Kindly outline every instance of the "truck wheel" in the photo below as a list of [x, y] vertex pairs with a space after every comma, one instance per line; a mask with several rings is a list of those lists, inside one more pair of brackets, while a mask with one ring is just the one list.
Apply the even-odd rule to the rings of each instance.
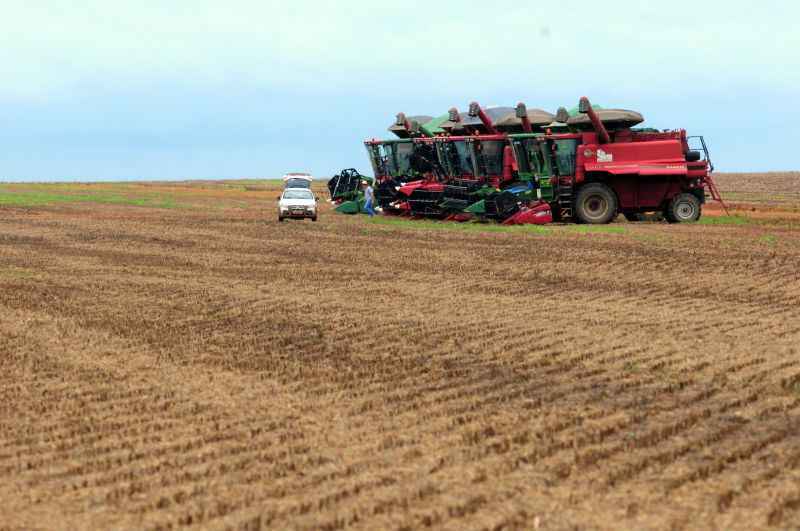
[[701, 206], [700, 202], [694, 194], [688, 193], [682, 193], [673, 198], [668, 207], [665, 216], [669, 222], [675, 223], [678, 222], [693, 222], [699, 220], [701, 213]]
[[606, 185], [599, 183], [591, 183], [584, 186], [578, 190], [575, 207], [577, 217], [581, 222], [589, 224], [606, 224], [612, 221], [617, 214], [617, 200], [613, 191]]

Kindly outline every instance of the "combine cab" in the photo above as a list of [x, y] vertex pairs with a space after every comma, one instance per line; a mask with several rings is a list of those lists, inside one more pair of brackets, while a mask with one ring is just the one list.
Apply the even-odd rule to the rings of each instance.
[[663, 212], [665, 218], [671, 222], [694, 221], [700, 218], [706, 188], [714, 199], [721, 200], [711, 177], [712, 168], [703, 138], [698, 136], [704, 152], [690, 150], [685, 129], [659, 132], [651, 129], [631, 129], [644, 120], [638, 112], [619, 109], [594, 110], [587, 98], [582, 98], [576, 115], [570, 116], [562, 109], [559, 114], [571, 131], [566, 133], [518, 134], [510, 137], [520, 176], [534, 183], [542, 200], [551, 204], [560, 219], [589, 223], [608, 223], [621, 213], [633, 221], [645, 212]]
[[[509, 194], [515, 195], [514, 204], [531, 198], [530, 186], [518, 186], [516, 166], [507, 138], [509, 132], [531, 131], [553, 121], [553, 115], [539, 109], [529, 110], [521, 103], [515, 108], [499, 107], [483, 110], [479, 104], [473, 102], [465, 119], [451, 109], [451, 122], [458, 120], [467, 136], [452, 137], [439, 139], [440, 157], [446, 167], [448, 176], [443, 194], [443, 207], [453, 212], [464, 212], [502, 221], [516, 212], [510, 205]], [[500, 190], [511, 189], [500, 197]]]
[[439, 126], [447, 117], [432, 118], [428, 116], [417, 116], [407, 117], [401, 112], [395, 122], [389, 128], [399, 139], [385, 140], [370, 140], [365, 143], [376, 179], [376, 203], [384, 212], [392, 214], [401, 214], [409, 212], [411, 208], [408, 201], [410, 192], [406, 185], [423, 181], [434, 181], [440, 171], [435, 151], [431, 146], [416, 143], [417, 138], [429, 138], [444, 132]]

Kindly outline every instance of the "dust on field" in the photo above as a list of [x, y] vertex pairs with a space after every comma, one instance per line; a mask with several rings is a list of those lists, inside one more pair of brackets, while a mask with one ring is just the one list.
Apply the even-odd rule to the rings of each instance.
[[92, 191], [70, 185], [58, 190], [22, 185], [0, 187], [0, 197], [12, 194], [78, 195], [84, 199], [5, 203], [0, 210], [0, 522], [12, 528], [164, 528], [185, 526], [240, 529], [439, 528], [463, 529], [704, 528], [744, 529], [797, 526], [800, 515], [800, 229], [791, 218], [761, 219], [737, 212], [746, 222], [679, 225], [619, 222], [599, 231], [563, 226], [507, 231], [433, 223], [389, 222], [337, 215], [324, 203], [319, 222], [276, 222], [276, 186], [257, 182], [98, 184], [97, 196], [129, 199], [88, 201]]

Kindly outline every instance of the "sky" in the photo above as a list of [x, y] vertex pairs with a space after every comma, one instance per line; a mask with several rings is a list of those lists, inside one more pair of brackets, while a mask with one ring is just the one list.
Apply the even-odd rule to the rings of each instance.
[[3, 0], [0, 27], [0, 182], [27, 181], [241, 178], [275, 178], [288, 171], [306, 171], [325, 177], [349, 166], [370, 173], [363, 139], [385, 137], [396, 113], [440, 115], [453, 105], [465, 111], [470, 101], [513, 107], [518, 101], [553, 112], [560, 106], [574, 106], [583, 94], [605, 107], [636, 109], [646, 117], [645, 127], [686, 128], [690, 134], [705, 135], [717, 171], [798, 170], [795, 154], [800, 104], [800, 34], [796, 28], [800, 4], [791, 1], [589, 2], [450, 1], [174, 0]]

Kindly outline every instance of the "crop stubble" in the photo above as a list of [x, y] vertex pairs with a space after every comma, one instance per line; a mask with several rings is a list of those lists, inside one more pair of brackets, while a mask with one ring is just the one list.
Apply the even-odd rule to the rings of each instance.
[[169, 193], [196, 201], [195, 208], [177, 211], [113, 205], [69, 205], [3, 210], [0, 219], [0, 490], [2, 527], [83, 528], [420, 528], [524, 528], [715, 527], [727, 529], [800, 526], [800, 232], [792, 225], [677, 226], [624, 224], [624, 234], [584, 233], [560, 226], [542, 234], [417, 230], [323, 212], [320, 223], [277, 223], [273, 218], [274, 191], [242, 193], [215, 185], [170, 186]]

